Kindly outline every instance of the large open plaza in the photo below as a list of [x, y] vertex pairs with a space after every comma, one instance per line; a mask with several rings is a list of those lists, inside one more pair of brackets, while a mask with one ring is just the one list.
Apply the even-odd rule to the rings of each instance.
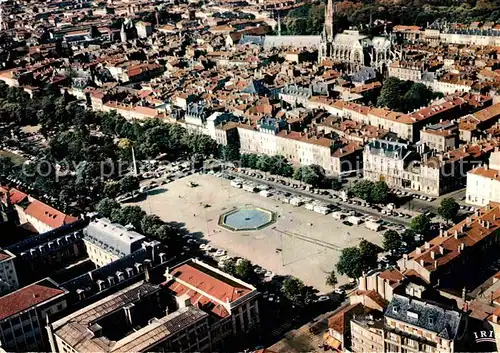
[[[280, 275], [293, 275], [323, 292], [332, 290], [325, 285], [326, 276], [335, 266], [342, 248], [357, 245], [362, 238], [380, 245], [382, 241], [381, 235], [362, 226], [348, 226], [328, 215], [324, 215], [308, 210], [303, 207], [296, 207], [271, 198], [267, 198], [255, 193], [232, 187], [229, 180], [209, 175], [196, 174], [175, 181], [152, 191], [145, 200], [136, 203], [149, 213], [156, 214], [164, 220], [185, 223], [186, 228], [193, 233], [202, 233], [207, 241], [214, 247], [227, 250], [229, 255], [246, 258], [257, 264]], [[349, 279], [339, 276], [339, 284], [346, 283]], [[229, 222], [231, 226], [224, 226], [224, 219]], [[246, 230], [254, 227], [257, 230]]]

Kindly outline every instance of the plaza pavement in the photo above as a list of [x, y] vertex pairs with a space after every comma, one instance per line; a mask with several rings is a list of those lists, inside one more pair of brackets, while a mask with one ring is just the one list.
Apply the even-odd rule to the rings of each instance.
[[[227, 250], [229, 255], [245, 258], [279, 275], [293, 275], [324, 293], [333, 289], [325, 285], [326, 275], [335, 267], [342, 248], [357, 245], [362, 238], [379, 245], [383, 244], [381, 235], [362, 226], [347, 226], [330, 215], [324, 215], [308, 210], [303, 207], [296, 207], [271, 198], [266, 198], [258, 194], [231, 187], [229, 180], [209, 175], [195, 174], [178, 180], [151, 191], [145, 200], [134, 203], [140, 206], [149, 214], [155, 214], [165, 221], [182, 222], [191, 233], [203, 233], [205, 239], [214, 247]], [[277, 222], [258, 231], [242, 232], [233, 232], [219, 226], [218, 222], [220, 215], [234, 208], [250, 205], [263, 208], [277, 213]], [[337, 276], [341, 285], [349, 280], [343, 276]], [[190, 182], [197, 184], [194, 188]]]

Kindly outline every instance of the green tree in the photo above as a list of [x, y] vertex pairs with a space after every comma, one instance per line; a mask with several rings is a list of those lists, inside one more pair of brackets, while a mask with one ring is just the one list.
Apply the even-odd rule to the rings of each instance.
[[399, 109], [401, 106], [401, 101], [404, 94], [405, 93], [402, 88], [401, 82], [398, 78], [394, 77], [388, 77], [383, 81], [383, 85], [378, 99], [376, 104], [381, 107], [386, 107], [390, 109]]
[[117, 182], [109, 182], [104, 185], [104, 194], [109, 198], [113, 198], [117, 197], [120, 192], [120, 184]]
[[435, 93], [424, 85], [420, 83], [416, 83], [411, 81], [402, 81], [394, 77], [389, 77], [384, 80], [382, 88], [376, 105], [394, 110], [404, 112], [412, 111], [428, 104], [433, 99], [440, 96], [440, 93]]
[[333, 270], [332, 270], [327, 277], [326, 281], [326, 285], [330, 286], [334, 288], [338, 283], [338, 282], [335, 271]]
[[248, 168], [250, 163], [250, 155], [248, 154], [241, 154], [240, 159], [240, 166], [244, 168]]
[[271, 157], [269, 162], [270, 166], [269, 170], [271, 174], [285, 176], [291, 176], [293, 172], [293, 169], [290, 164], [284, 156], [278, 155], [276, 155]]
[[338, 179], [332, 179], [331, 183], [331, 187], [332, 189], [337, 191], [342, 189], [342, 182]]
[[266, 155], [262, 155], [260, 156], [259, 156], [257, 161], [256, 168], [264, 172], [268, 172], [271, 170], [272, 162], [273, 161], [272, 158]]
[[139, 181], [137, 177], [129, 175], [126, 176], [120, 180], [119, 184], [120, 188], [120, 192], [123, 194], [124, 193], [131, 192], [136, 190], [139, 189]]
[[0, 156], [0, 177], [6, 177], [12, 175], [14, 171], [14, 164], [10, 158], [2, 156]]
[[325, 177], [325, 172], [323, 168], [317, 165], [310, 165], [308, 166], [302, 166], [296, 169], [293, 174], [293, 178], [301, 181], [316, 187], [320, 186], [323, 182]]
[[238, 147], [234, 145], [230, 144], [223, 146], [220, 149], [221, 159], [225, 161], [238, 161], [240, 158], [240, 152]]
[[376, 266], [377, 260], [377, 254], [383, 250], [380, 247], [362, 238], [358, 246], [361, 253], [362, 261], [362, 267], [364, 271], [366, 271]]
[[384, 237], [383, 244], [384, 250], [392, 253], [401, 247], [402, 243], [402, 240], [399, 234], [394, 230], [389, 230], [384, 233]]
[[232, 259], [231, 259], [224, 261], [222, 268], [223, 272], [227, 273], [233, 276], [236, 276], [236, 264], [234, 260]]
[[342, 250], [339, 260], [336, 266], [337, 270], [341, 275], [345, 275], [351, 278], [355, 279], [359, 278], [362, 274], [363, 270], [363, 264], [362, 253], [358, 247], [347, 247]]
[[380, 203], [384, 203], [387, 201], [389, 190], [388, 186], [385, 181], [379, 181], [374, 184], [370, 194], [370, 198], [369, 202]]
[[372, 191], [374, 187], [374, 183], [368, 180], [360, 180], [355, 185], [351, 187], [350, 191], [354, 196], [362, 199], [367, 201], [371, 201], [372, 193]]
[[253, 277], [254, 272], [253, 271], [253, 266], [251, 262], [248, 260], [244, 259], [235, 265], [235, 275], [243, 280], [247, 281], [251, 281]]
[[460, 208], [459, 205], [454, 199], [450, 198], [444, 198], [441, 202], [440, 206], [438, 210], [439, 215], [441, 216], [448, 222], [456, 217]]
[[424, 214], [420, 214], [412, 219], [409, 226], [411, 230], [418, 234], [427, 235], [430, 230], [431, 222], [430, 218], [426, 215]]
[[281, 290], [284, 296], [291, 302], [296, 306], [303, 307], [307, 305], [312, 299], [313, 294], [309, 288], [305, 286], [303, 282], [299, 279], [294, 277], [290, 277], [285, 279], [282, 284]]
[[431, 101], [434, 97], [433, 91], [428, 88], [422, 83], [413, 83], [410, 88], [405, 94], [402, 99], [403, 103], [403, 109], [406, 111], [411, 111], [417, 109], [423, 105], [427, 105], [427, 103]]
[[[146, 214], [139, 206], [126, 206], [118, 210], [113, 210], [111, 213], [111, 220], [124, 226], [131, 224], [136, 231], [141, 231], [141, 222], [143, 218]], [[114, 211], [118, 211], [117, 213]]]
[[181, 238], [179, 232], [174, 228], [167, 224], [160, 224], [155, 230], [152, 236], [163, 243], [169, 246], [169, 249], [175, 252], [180, 248]]
[[401, 234], [401, 238], [404, 243], [406, 243], [407, 248], [410, 249], [414, 249], [416, 246], [417, 245], [415, 239], [415, 232], [411, 229], [405, 229], [405, 231]]
[[155, 235], [156, 231], [157, 231], [158, 227], [162, 226], [164, 223], [158, 216], [154, 215], [145, 215], [141, 220], [140, 225], [141, 223], [141, 226], [142, 234], [151, 236]]
[[243, 168], [244, 167], [253, 169], [257, 169], [257, 167], [258, 155], [254, 154], [243, 154], [241, 158]]
[[97, 204], [96, 209], [103, 217], [110, 218], [113, 211], [114, 210], [120, 210], [121, 206], [118, 202], [113, 199], [108, 198], [104, 198]]

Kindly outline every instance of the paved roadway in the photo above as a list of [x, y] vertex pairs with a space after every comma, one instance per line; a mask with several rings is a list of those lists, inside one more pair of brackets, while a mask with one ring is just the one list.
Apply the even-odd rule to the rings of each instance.
[[289, 192], [294, 195], [298, 195], [319, 201], [329, 204], [333, 204], [340, 207], [360, 212], [369, 215], [374, 216], [386, 221], [407, 226], [410, 222], [412, 218], [402, 218], [389, 216], [381, 214], [380, 212], [371, 208], [365, 207], [359, 205], [349, 204], [338, 199], [331, 199], [323, 195], [319, 195], [307, 192], [307, 191], [286, 186], [279, 183], [273, 182], [267, 180], [249, 176], [248, 174], [239, 173], [232, 171], [225, 171], [233, 176], [260, 184], [264, 184], [285, 192]]
[[[307, 323], [296, 329], [290, 330], [284, 334], [284, 338], [277, 342], [268, 349], [281, 353], [297, 353], [306, 351], [309, 352], [324, 352], [323, 348], [321, 348], [323, 341], [323, 336], [328, 328], [328, 319], [344, 307], [343, 306], [349, 303], [349, 299], [347, 297], [335, 310], [324, 313], [315, 318], [314, 320]], [[275, 333], [283, 334], [285, 330], [290, 328], [291, 324], [287, 323], [272, 332]], [[317, 333], [310, 332], [311, 326], [316, 326], [318, 329]]]

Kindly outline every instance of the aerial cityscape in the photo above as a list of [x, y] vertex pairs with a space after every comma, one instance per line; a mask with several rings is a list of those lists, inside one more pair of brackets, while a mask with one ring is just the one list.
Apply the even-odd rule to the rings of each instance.
[[410, 353], [497, 352], [500, 347], [500, 3], [496, 0], [439, 1], [421, 0], [375, 1], [293, 0], [166, 0], [48, 1], [0, 0], [0, 352], [234, 352], [257, 353], [343, 352], [391, 352]]

